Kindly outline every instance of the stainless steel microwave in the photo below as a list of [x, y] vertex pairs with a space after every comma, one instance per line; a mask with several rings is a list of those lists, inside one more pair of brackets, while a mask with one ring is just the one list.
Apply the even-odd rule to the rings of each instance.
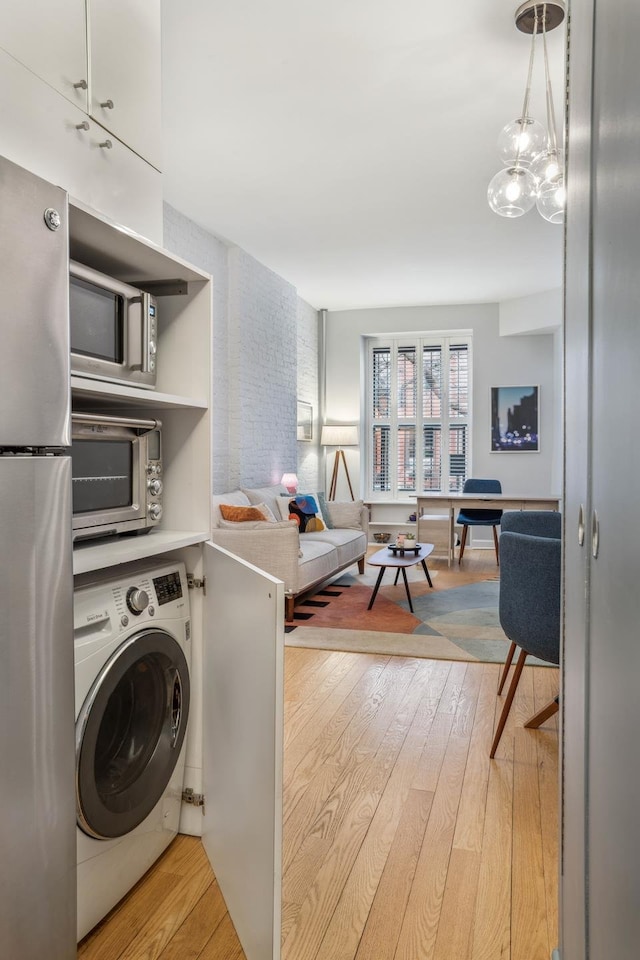
[[148, 293], [128, 285], [77, 262], [70, 261], [70, 316], [71, 374], [154, 389], [156, 383], [158, 322], [156, 299]]
[[160, 421], [73, 412], [72, 417], [72, 471], [73, 541], [124, 534], [146, 533], [161, 521], [163, 509], [162, 505], [163, 481]]

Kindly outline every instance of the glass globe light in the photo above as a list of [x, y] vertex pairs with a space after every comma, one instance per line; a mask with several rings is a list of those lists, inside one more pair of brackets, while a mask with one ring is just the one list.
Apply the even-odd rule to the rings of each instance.
[[494, 212], [504, 217], [515, 218], [523, 215], [533, 208], [536, 201], [536, 181], [530, 171], [520, 167], [513, 167], [499, 171], [493, 178], [488, 186], [487, 196], [489, 205]]
[[504, 166], [512, 166], [516, 163], [527, 168], [538, 155], [546, 149], [548, 140], [547, 133], [544, 127], [539, 121], [527, 116], [519, 118], [507, 124], [502, 130], [498, 138], [498, 151]]
[[536, 204], [538, 211], [543, 218], [554, 224], [562, 224], [564, 221], [564, 214], [566, 198], [566, 194], [563, 174], [558, 174], [557, 176], [542, 182], [538, 188], [538, 193]]
[[556, 150], [551, 149], [547, 149], [536, 157], [529, 168], [539, 182], [550, 180], [562, 173], [561, 164]]

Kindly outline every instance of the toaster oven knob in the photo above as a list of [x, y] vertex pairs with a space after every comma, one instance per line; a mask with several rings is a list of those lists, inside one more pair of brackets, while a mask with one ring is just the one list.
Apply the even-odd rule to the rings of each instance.
[[152, 496], [157, 496], [161, 494], [163, 489], [163, 482], [159, 479], [150, 479], [147, 483], [148, 488]]
[[132, 586], [127, 592], [126, 599], [127, 606], [133, 614], [138, 615], [144, 611], [148, 605], [149, 601], [149, 597], [146, 591]]
[[150, 505], [149, 510], [149, 515], [153, 521], [160, 520], [162, 516], [162, 505], [154, 503]]

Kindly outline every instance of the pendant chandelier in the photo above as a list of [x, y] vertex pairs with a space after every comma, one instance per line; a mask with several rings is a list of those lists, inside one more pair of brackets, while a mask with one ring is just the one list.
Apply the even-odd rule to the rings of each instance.
[[[532, 35], [527, 79], [521, 116], [503, 127], [498, 140], [498, 151], [504, 167], [491, 180], [487, 193], [489, 205], [495, 213], [508, 218], [515, 218], [523, 215], [535, 206], [542, 217], [552, 223], [562, 224], [564, 220], [565, 194], [563, 156], [558, 147], [555, 116], [547, 52], [547, 33], [562, 23], [565, 15], [564, 3], [560, 0], [547, 3], [529, 1], [518, 7], [515, 16], [516, 27], [522, 32]], [[530, 115], [530, 96], [535, 56], [536, 40], [538, 36], [542, 37], [546, 98], [546, 127]]]

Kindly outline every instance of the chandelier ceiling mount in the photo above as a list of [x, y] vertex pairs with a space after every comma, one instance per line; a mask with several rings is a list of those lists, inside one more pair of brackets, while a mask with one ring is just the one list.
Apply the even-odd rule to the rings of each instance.
[[529, 0], [517, 8], [515, 15], [515, 22], [517, 29], [524, 33], [530, 34], [534, 32], [535, 19], [537, 15], [539, 21], [538, 32], [542, 32], [543, 28], [548, 33], [563, 22], [565, 15], [564, 3], [554, 2], [537, 3], [533, 0]]

